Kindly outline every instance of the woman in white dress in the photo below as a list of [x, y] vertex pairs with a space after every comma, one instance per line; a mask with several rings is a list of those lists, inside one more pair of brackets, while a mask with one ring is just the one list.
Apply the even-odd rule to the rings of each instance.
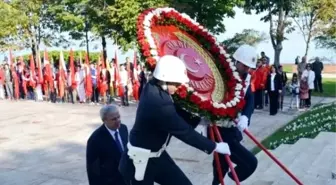
[[85, 88], [84, 84], [85, 76], [85, 72], [80, 65], [79, 67], [78, 65], [77, 70], [75, 74], [75, 79], [78, 85], [77, 86], [77, 90], [79, 99], [81, 103], [84, 103], [86, 98], [85, 93]]
[[41, 82], [42, 84], [42, 82], [39, 81], [38, 73], [38, 69], [35, 69], [35, 78], [36, 84], [35, 91], [36, 97], [36, 101], [43, 101], [42, 86]]

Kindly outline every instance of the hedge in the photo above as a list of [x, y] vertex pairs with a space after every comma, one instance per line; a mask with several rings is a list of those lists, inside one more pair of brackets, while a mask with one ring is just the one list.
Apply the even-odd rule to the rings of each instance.
[[[49, 60], [55, 64], [58, 63], [60, 54], [60, 51], [48, 51], [48, 54]], [[84, 64], [85, 60], [85, 50], [79, 50], [77, 51], [73, 51], [74, 53], [74, 59], [75, 61], [79, 61], [80, 57], [80, 52], [82, 56], [82, 60]], [[100, 52], [90, 52], [90, 61], [97, 61], [101, 54]], [[63, 50], [64, 59], [67, 64], [69, 60], [70, 51], [68, 50], [64, 51]], [[25, 63], [28, 63], [31, 54], [27, 54], [22, 56], [25, 61]], [[44, 51], [41, 51], [40, 54], [40, 55], [42, 59], [44, 55]], [[17, 59], [18, 61], [18, 58]]]

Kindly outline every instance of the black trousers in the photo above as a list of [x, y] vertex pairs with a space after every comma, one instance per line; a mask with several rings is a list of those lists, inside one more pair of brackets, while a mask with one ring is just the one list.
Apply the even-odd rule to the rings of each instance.
[[268, 94], [269, 94], [270, 104], [270, 115], [276, 115], [278, 110], [279, 104], [279, 92], [277, 91], [269, 91]]
[[[256, 170], [258, 162], [255, 156], [248, 150], [236, 140], [233, 140], [228, 142], [228, 144], [230, 148], [231, 153], [230, 158], [233, 163], [236, 164], [235, 171], [237, 175], [240, 182], [241, 182], [247, 179]], [[219, 158], [223, 175], [224, 178], [227, 173], [228, 173], [229, 169], [229, 167], [225, 159], [224, 155], [220, 154], [219, 153]], [[215, 160], [213, 160], [213, 172], [214, 178], [212, 184], [212, 185], [216, 185], [220, 184], [219, 178], [216, 167]], [[228, 175], [233, 181], [233, 177], [230, 171]]]
[[98, 90], [97, 86], [93, 85], [92, 90], [93, 93], [91, 97], [91, 102], [99, 103], [99, 88]]
[[319, 92], [318, 91], [322, 93], [323, 91], [322, 82], [322, 78], [321, 74], [315, 74], [314, 87], [315, 85], [315, 92]]
[[263, 107], [263, 90], [261, 89], [257, 90], [255, 92], [255, 108], [259, 108], [262, 109]]
[[122, 97], [121, 96], [122, 105], [127, 106], [129, 105], [128, 98], [128, 86], [126, 86], [128, 85], [124, 86], [124, 93]]
[[148, 163], [143, 181], [138, 181], [134, 179], [134, 175], [135, 171], [134, 166], [132, 161], [128, 158], [127, 153], [124, 152], [120, 164], [119, 169], [125, 180], [126, 184], [131, 185], [153, 185], [155, 182], [161, 185], [192, 185], [192, 184], [185, 174], [182, 171], [175, 163], [172, 159], [167, 152], [163, 152], [159, 158], [151, 158]]

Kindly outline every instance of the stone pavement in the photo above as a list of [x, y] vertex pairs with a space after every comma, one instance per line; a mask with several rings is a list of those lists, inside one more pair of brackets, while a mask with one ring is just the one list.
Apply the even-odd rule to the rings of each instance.
[[[63, 104], [55, 104], [43, 102], [21, 101], [16, 102], [4, 101], [0, 101], [0, 185], [88, 185], [87, 180], [85, 162], [86, 142], [93, 130], [100, 126], [101, 122], [99, 118], [99, 106]], [[207, 155], [191, 147], [174, 138], [168, 148], [170, 154], [195, 185], [205, 185], [211, 183], [212, 170], [211, 166], [212, 156]], [[264, 138], [286, 123], [299, 113], [287, 111], [271, 117], [266, 111], [258, 111], [253, 116], [250, 131], [260, 140]], [[122, 107], [120, 109], [123, 122], [131, 129], [134, 121], [136, 106], [134, 105], [126, 108]], [[328, 102], [335, 99], [326, 99], [313, 97], [313, 104], [324, 101]], [[254, 145], [245, 137], [244, 145], [251, 149]]]

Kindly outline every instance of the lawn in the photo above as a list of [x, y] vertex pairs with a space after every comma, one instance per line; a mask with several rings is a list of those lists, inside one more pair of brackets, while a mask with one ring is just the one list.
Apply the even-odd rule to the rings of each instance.
[[[277, 148], [280, 144], [292, 144], [301, 138], [314, 138], [319, 132], [324, 131], [329, 131], [336, 132], [336, 106], [335, 102], [328, 104], [321, 104], [314, 107], [296, 118], [290, 122], [262, 141], [262, 143], [265, 147], [269, 149], [273, 149]], [[259, 152], [260, 150], [257, 146], [251, 150], [255, 154]]]
[[324, 92], [323, 93], [319, 93], [313, 92], [313, 94], [311, 95], [316, 96], [332, 97], [336, 97], [336, 78], [323, 78], [322, 85], [323, 83], [323, 88]]

